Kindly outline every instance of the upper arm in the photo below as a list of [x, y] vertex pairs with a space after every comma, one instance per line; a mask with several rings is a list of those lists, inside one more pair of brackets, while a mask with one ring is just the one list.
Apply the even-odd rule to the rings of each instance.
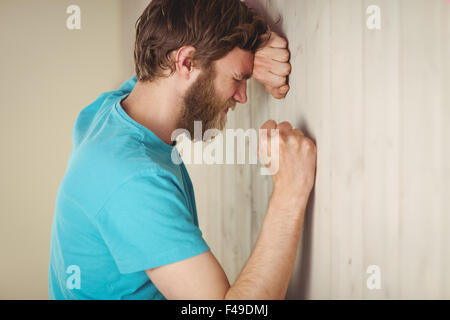
[[195, 300], [199, 299], [206, 300], [223, 300], [230, 286], [225, 273], [212, 252], [209, 250], [200, 254], [184, 260], [150, 269], [146, 270], [147, 275], [160, 292], [168, 299], [187, 300]]

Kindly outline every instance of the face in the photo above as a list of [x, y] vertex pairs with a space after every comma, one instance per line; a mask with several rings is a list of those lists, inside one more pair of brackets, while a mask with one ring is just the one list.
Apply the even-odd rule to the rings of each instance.
[[227, 119], [227, 113], [229, 109], [234, 110], [236, 103], [246, 103], [247, 99], [246, 92], [246, 82], [251, 76], [253, 69], [253, 53], [236, 48], [223, 58], [214, 62], [210, 69], [203, 71], [187, 91], [183, 100], [184, 107], [183, 112], [178, 128], [183, 128], [189, 131], [192, 139], [200, 137], [194, 137], [194, 121], [202, 121], [202, 137], [207, 129], [212, 129], [224, 130]]

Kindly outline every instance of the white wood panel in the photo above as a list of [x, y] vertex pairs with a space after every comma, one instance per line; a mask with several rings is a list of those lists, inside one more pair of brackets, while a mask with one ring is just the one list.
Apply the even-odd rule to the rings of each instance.
[[363, 87], [364, 128], [362, 134], [364, 138], [364, 214], [363, 218], [364, 238], [363, 266], [367, 270], [368, 265], [376, 265], [380, 267], [382, 277], [381, 290], [363, 290], [363, 297], [369, 299], [398, 297], [398, 284], [399, 270], [398, 266], [399, 248], [399, 186], [398, 182], [399, 166], [399, 85], [398, 65], [399, 51], [398, 1], [385, 0], [381, 1], [371, 1], [365, 0], [362, 13], [370, 5], [376, 5], [380, 7], [382, 15], [381, 24], [381, 30], [370, 30], [364, 26], [363, 60], [364, 88]]
[[450, 223], [450, 149], [450, 126], [448, 125], [450, 117], [450, 24], [450, 4], [443, 1], [440, 4], [440, 24], [441, 36], [440, 40], [441, 46], [441, 66], [442, 70], [441, 74], [441, 102], [440, 109], [441, 113], [440, 124], [442, 131], [442, 138], [440, 147], [442, 150], [442, 155], [440, 164], [441, 172], [441, 177], [439, 178], [441, 194], [441, 216], [442, 222], [439, 231], [442, 236], [441, 241], [442, 271], [440, 297], [450, 298], [450, 276], [447, 270], [450, 270], [450, 237], [448, 230]]
[[364, 121], [362, 73], [362, 37], [363, 23], [362, 14], [363, 10], [361, 1], [344, 0], [331, 2], [331, 93], [332, 106], [330, 114], [326, 115], [331, 117], [331, 131], [334, 137], [330, 145], [321, 148], [330, 148], [332, 161], [330, 183], [332, 191], [331, 198], [331, 225], [332, 258], [331, 293], [331, 298], [356, 298], [362, 295], [363, 274], [362, 255], [363, 225], [362, 225], [364, 193], [362, 180], [364, 167], [364, 159], [363, 155], [364, 141], [362, 132], [365, 125]]
[[440, 17], [438, 1], [417, 0], [411, 1], [400, 1], [401, 44], [400, 55], [401, 59], [399, 64], [401, 76], [400, 89], [400, 108], [401, 112], [400, 131], [400, 225], [400, 298], [436, 298], [440, 296], [440, 281], [442, 270], [440, 250], [441, 240], [440, 225], [441, 210], [440, 199], [441, 191], [437, 187], [441, 177], [437, 163], [441, 157], [440, 100]]
[[[318, 150], [316, 180], [316, 185], [312, 191], [309, 205], [305, 218], [305, 226], [302, 247], [302, 254], [296, 259], [301, 259], [303, 268], [300, 272], [301, 283], [291, 282], [291, 287], [297, 285], [299, 291], [304, 294], [293, 296], [299, 298], [311, 298], [320, 299], [329, 298], [331, 294], [331, 216], [332, 212], [330, 203], [331, 189], [330, 179], [332, 167], [331, 151], [329, 147], [332, 140], [331, 117], [322, 115], [330, 115], [332, 106], [331, 102], [331, 6], [329, 0], [320, 1], [306, 1], [304, 17], [306, 21], [306, 41], [303, 55], [297, 56], [297, 63], [304, 61], [306, 66], [305, 79], [305, 102], [301, 109], [308, 114], [308, 124], [311, 128], [306, 134], [315, 140]], [[296, 268], [295, 274], [299, 272]]]

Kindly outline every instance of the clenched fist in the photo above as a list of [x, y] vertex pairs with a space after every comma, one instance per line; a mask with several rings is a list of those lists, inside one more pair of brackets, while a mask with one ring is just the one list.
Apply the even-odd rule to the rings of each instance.
[[[264, 47], [258, 50], [255, 54], [254, 62], [253, 77], [264, 85], [267, 92], [277, 99], [281, 99], [285, 97], [289, 90], [289, 86], [287, 83], [287, 77], [291, 71], [291, 66], [289, 62], [290, 54], [287, 48], [287, 41], [274, 32], [271, 32], [270, 39]], [[262, 37], [269, 37], [269, 34], [266, 34]]]
[[274, 120], [269, 120], [262, 125], [260, 132], [260, 143], [258, 146], [258, 155], [260, 160], [264, 163], [266, 167], [274, 167], [274, 163], [278, 162], [271, 173], [274, 185], [274, 192], [288, 201], [292, 199], [308, 199], [315, 181], [315, 176], [317, 153], [316, 146], [312, 140], [304, 136], [303, 132], [299, 129], [294, 129], [289, 122], [284, 122], [277, 124]]

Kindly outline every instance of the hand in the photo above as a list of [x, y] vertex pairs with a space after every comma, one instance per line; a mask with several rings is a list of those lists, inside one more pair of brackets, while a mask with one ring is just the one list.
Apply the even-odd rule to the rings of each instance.
[[[281, 99], [285, 97], [290, 88], [287, 82], [287, 77], [291, 72], [291, 66], [289, 62], [290, 56], [289, 50], [287, 48], [287, 41], [276, 33], [272, 31], [269, 42], [262, 48], [258, 50], [255, 54], [254, 62], [253, 77], [264, 85], [267, 92], [272, 95], [276, 99]], [[270, 35], [266, 34], [262, 37], [267, 37]]]
[[[267, 168], [276, 163], [276, 171], [272, 175], [274, 186], [274, 194], [291, 203], [301, 200], [307, 200], [314, 184], [315, 178], [317, 151], [315, 144], [312, 140], [304, 136], [303, 132], [299, 129], [293, 129], [292, 125], [288, 122], [284, 122], [277, 124], [274, 120], [269, 120], [260, 128], [268, 130], [266, 136], [261, 129], [260, 142], [258, 146], [258, 156]], [[277, 130], [278, 134], [271, 135], [272, 130]], [[278, 135], [278, 143], [274, 140]], [[266, 161], [270, 159], [270, 162]]]

